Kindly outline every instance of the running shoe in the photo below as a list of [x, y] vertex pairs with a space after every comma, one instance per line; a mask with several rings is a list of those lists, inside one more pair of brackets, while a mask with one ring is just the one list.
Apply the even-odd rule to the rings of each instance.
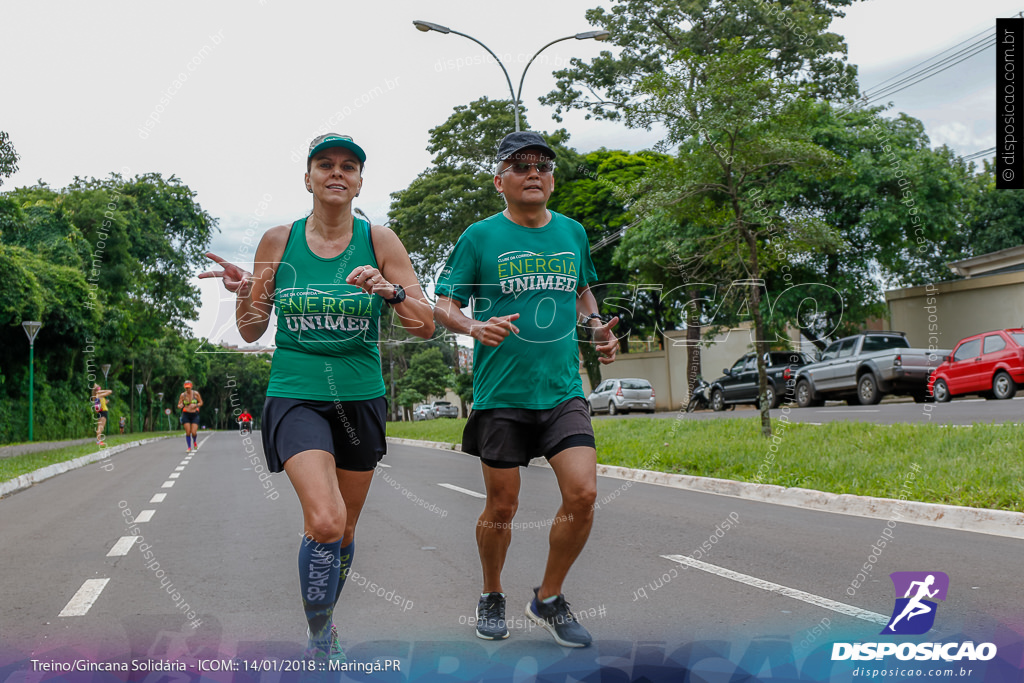
[[588, 631], [578, 623], [575, 617], [569, 609], [569, 604], [561, 594], [550, 604], [542, 602], [538, 597], [539, 588], [534, 588], [535, 597], [526, 607], [525, 613], [528, 617], [551, 633], [557, 643], [566, 647], [585, 647], [591, 644], [592, 638]]
[[[329, 658], [334, 661], [343, 662], [348, 660], [341, 646], [336, 625], [332, 623], [331, 628], [331, 640]], [[311, 632], [307, 626], [307, 638], [308, 640], [306, 653], [308, 658], [317, 658], [309, 653], [316, 651], [324, 652], [313, 643]]]
[[505, 609], [506, 603], [504, 594], [499, 592], [492, 592], [481, 595], [476, 612], [476, 634], [478, 638], [489, 640], [503, 639], [508, 638], [509, 634], [505, 619]]

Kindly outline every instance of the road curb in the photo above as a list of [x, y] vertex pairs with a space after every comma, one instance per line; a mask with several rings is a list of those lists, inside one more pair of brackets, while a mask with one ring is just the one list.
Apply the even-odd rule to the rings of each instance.
[[[597, 475], [635, 482], [652, 484], [779, 505], [871, 518], [1024, 539], [1024, 513], [845, 494], [837, 494], [812, 490], [688, 475], [666, 473], [598, 464]], [[389, 443], [461, 451], [460, 444], [388, 438]]]
[[109, 448], [71, 460], [52, 464], [17, 477], [11, 480], [0, 483], [0, 499], [30, 487], [45, 480], [61, 474], [107, 458], [112, 455], [134, 447], [172, 437], [168, 436], [162, 436], [130, 442]]

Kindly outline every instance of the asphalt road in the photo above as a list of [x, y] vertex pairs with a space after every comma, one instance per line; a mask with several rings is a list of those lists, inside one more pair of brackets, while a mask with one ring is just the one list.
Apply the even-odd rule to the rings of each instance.
[[[470, 626], [481, 581], [473, 529], [483, 501], [481, 475], [477, 460], [456, 452], [392, 445], [373, 483], [358, 529], [355, 563], [336, 618], [350, 661], [380, 656], [402, 660], [402, 680], [417, 680], [416, 672], [464, 672], [495, 665], [528, 673], [552, 666], [633, 666], [707, 646], [732, 663], [766, 643], [803, 658], [823, 639], [875, 641], [893, 607], [894, 591], [887, 574], [894, 571], [946, 571], [951, 588], [928, 639], [988, 640], [1021, 627], [1020, 541], [996, 536], [897, 523], [864, 585], [850, 586], [887, 526], [885, 521], [797, 509], [613, 479], [599, 478], [598, 509], [593, 533], [564, 590], [598, 643], [584, 651], [567, 651], [524, 621], [523, 609], [542, 573], [549, 522], [558, 507], [553, 471], [542, 466], [525, 469], [515, 534], [504, 573], [513, 637], [495, 644], [476, 639]], [[105, 469], [98, 463], [61, 475], [0, 501], [0, 680], [41, 680], [14, 676], [29, 660], [86, 657], [91, 660], [297, 657], [305, 644], [305, 626], [299, 602], [296, 557], [302, 526], [298, 502], [284, 474], [271, 476], [266, 490], [239, 435], [224, 432], [202, 437], [199, 453], [188, 459], [181, 439], [162, 440], [115, 455]], [[144, 561], [140, 541], [118, 556], [135, 525], [154, 557]], [[96, 583], [92, 601], [74, 597]], [[696, 569], [686, 555], [708, 564]]]
[[[910, 401], [883, 402], [874, 406], [847, 405], [841, 402], [829, 402], [823, 407], [799, 408], [794, 405], [787, 407], [790, 421], [818, 424], [837, 421], [854, 421], [880, 424], [919, 423], [966, 425], [977, 423], [1024, 423], [1024, 391], [1022, 395], [1010, 400], [988, 400], [980, 398], [969, 398], [957, 399], [947, 403], [933, 403], [917, 404]], [[683, 414], [686, 419], [725, 419], [752, 416], [755, 408], [744, 405], [716, 413], [709, 409]], [[636, 413], [620, 416], [597, 415], [594, 419], [676, 418], [679, 411], [649, 414]], [[770, 411], [773, 417], [779, 417], [784, 409], [780, 408]]]

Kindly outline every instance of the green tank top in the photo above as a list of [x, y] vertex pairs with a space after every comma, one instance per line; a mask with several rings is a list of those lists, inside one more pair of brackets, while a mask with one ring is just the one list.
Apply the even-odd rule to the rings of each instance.
[[352, 238], [348, 247], [335, 258], [322, 258], [313, 253], [306, 241], [306, 218], [293, 223], [275, 279], [275, 311], [277, 315], [276, 345], [267, 396], [328, 401], [366, 400], [383, 396], [385, 392], [378, 347], [379, 323], [383, 299], [345, 282], [346, 277], [358, 265], [378, 266], [372, 248], [369, 224], [360, 218], [354, 218]]

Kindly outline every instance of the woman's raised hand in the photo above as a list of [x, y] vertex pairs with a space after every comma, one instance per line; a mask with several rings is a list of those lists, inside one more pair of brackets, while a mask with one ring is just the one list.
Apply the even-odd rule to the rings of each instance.
[[221, 266], [224, 270], [216, 271], [206, 271], [198, 275], [199, 279], [215, 277], [222, 278], [223, 284], [227, 290], [243, 297], [248, 297], [252, 286], [252, 274], [227, 261], [211, 252], [207, 252], [206, 256]]

